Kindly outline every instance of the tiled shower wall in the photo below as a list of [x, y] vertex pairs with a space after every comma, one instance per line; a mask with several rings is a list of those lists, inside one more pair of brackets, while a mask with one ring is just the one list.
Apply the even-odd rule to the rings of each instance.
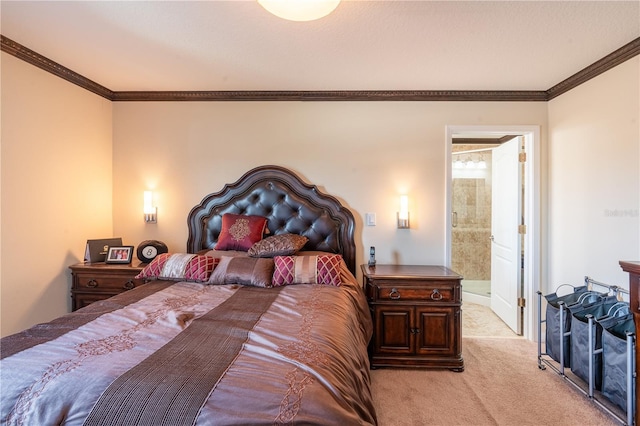
[[[468, 280], [491, 280], [491, 180], [490, 176], [491, 152], [487, 151], [482, 155], [488, 166], [485, 178], [452, 178], [452, 206], [455, 218], [453, 219], [454, 227], [452, 227], [452, 269]], [[458, 159], [454, 152], [454, 161]]]

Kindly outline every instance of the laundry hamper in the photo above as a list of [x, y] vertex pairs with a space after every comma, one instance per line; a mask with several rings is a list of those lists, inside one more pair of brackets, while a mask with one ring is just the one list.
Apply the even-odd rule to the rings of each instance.
[[[547, 302], [546, 313], [546, 353], [554, 360], [564, 366], [570, 366], [570, 336], [568, 333], [571, 327], [571, 314], [567, 309], [574, 307], [576, 310], [599, 300], [605, 296], [605, 294], [588, 290], [586, 286], [573, 287], [573, 292], [558, 297], [557, 292], [544, 296]], [[561, 361], [561, 351], [563, 360]]]
[[[628, 396], [630, 401], [635, 401], [635, 379], [629, 387], [628, 381], [633, 378], [635, 355], [635, 326], [632, 313], [620, 318], [612, 324], [604, 324], [602, 335], [602, 394], [613, 403], [624, 410], [628, 410], [627, 404]], [[628, 342], [628, 332], [634, 336], [629, 336], [632, 340]], [[628, 364], [631, 368], [631, 376], [629, 376]], [[627, 387], [632, 394], [629, 395]]]
[[[628, 303], [619, 301], [616, 296], [607, 296], [581, 309], [571, 309], [570, 366], [572, 373], [590, 384], [590, 389], [601, 390], [602, 376], [602, 330], [608, 318], [619, 320], [615, 315], [625, 314], [629, 313]], [[590, 373], [589, 362], [591, 356], [593, 360], [593, 373]], [[590, 332], [592, 337], [590, 342]]]

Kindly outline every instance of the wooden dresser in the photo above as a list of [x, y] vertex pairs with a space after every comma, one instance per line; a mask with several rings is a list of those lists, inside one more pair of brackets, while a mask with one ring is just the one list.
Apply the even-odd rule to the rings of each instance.
[[[630, 307], [633, 314], [636, 331], [636, 340], [638, 335], [637, 330], [640, 330], [640, 261], [620, 261], [619, 263], [623, 271], [630, 273], [629, 274]], [[636, 349], [636, 372], [637, 370], [637, 366], [640, 365], [640, 351]], [[636, 407], [640, 407], [640, 393], [636, 391], [636, 401], [635, 403]], [[635, 423], [636, 425], [640, 424], [640, 417], [638, 414], [638, 409], [636, 409], [635, 416]]]
[[455, 371], [463, 371], [461, 327], [461, 276], [444, 266], [422, 265], [377, 265], [373, 267], [361, 265], [366, 293], [374, 324], [374, 332], [370, 346], [371, 367], [405, 367], [448, 368]]
[[105, 299], [133, 288], [143, 283], [143, 281], [134, 278], [147, 264], [137, 263], [131, 264], [80, 263], [70, 266], [72, 277], [72, 286], [71, 290], [72, 304], [72, 310], [74, 311], [90, 304], [96, 301]]

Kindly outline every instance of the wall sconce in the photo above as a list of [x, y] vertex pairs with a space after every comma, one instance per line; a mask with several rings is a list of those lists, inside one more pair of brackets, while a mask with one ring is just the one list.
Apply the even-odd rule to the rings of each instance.
[[406, 229], [410, 228], [409, 216], [408, 201], [408, 196], [402, 195], [400, 198], [400, 209], [397, 215], [397, 229]]
[[144, 219], [145, 223], [153, 223], [153, 224], [157, 223], [157, 208], [153, 204], [153, 191], [144, 191], [144, 206], [143, 204]]

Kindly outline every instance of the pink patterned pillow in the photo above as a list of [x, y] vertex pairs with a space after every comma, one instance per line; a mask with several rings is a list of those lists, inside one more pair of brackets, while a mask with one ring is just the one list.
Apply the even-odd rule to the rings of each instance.
[[219, 260], [212, 257], [192, 254], [173, 254], [165, 253], [159, 255], [138, 274], [135, 278], [152, 280], [156, 279], [201, 282], [207, 282], [212, 272]]
[[340, 271], [340, 265], [343, 258], [339, 255], [328, 255], [306, 256], [278, 256], [274, 257], [274, 273], [272, 282], [273, 286], [280, 286], [292, 284], [320, 284], [340, 286], [341, 282]]
[[214, 248], [217, 250], [229, 250], [248, 251], [254, 243], [261, 240], [266, 230], [267, 219], [265, 217], [248, 215], [239, 215], [226, 213], [222, 217], [222, 226], [218, 241]]

